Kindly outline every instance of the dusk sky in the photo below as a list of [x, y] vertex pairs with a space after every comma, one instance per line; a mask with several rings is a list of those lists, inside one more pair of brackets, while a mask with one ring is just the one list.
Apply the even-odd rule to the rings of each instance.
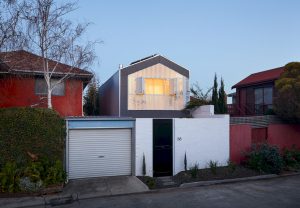
[[87, 32], [87, 38], [91, 40], [99, 40], [104, 42], [96, 46], [96, 50], [99, 64], [94, 65], [94, 69], [102, 83], [108, 79], [118, 68], [119, 64], [127, 65], [131, 62], [153, 54], [158, 53], [168, 58], [182, 66], [190, 70], [190, 83], [199, 82], [200, 86], [205, 90], [212, 86], [214, 73], [224, 78], [227, 93], [231, 92], [231, 86], [250, 74], [260, 71], [282, 66], [291, 61], [300, 61], [300, 1], [294, 0], [263, 0], [240, 1], [229, 0], [225, 1], [177, 0], [135, 0], [118, 1], [114, 0], [80, 0], [78, 4], [79, 8], [72, 14], [72, 18], [80, 22], [89, 21], [93, 23]]

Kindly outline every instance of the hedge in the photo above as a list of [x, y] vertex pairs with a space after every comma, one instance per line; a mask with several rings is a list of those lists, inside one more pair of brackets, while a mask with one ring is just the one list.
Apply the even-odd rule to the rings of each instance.
[[19, 166], [25, 166], [30, 162], [39, 159], [45, 158], [51, 161], [59, 160], [63, 160], [64, 150], [65, 126], [65, 122], [57, 113], [52, 110], [43, 108], [4, 108], [0, 110], [0, 168], [4, 166], [8, 162], [15, 162]]

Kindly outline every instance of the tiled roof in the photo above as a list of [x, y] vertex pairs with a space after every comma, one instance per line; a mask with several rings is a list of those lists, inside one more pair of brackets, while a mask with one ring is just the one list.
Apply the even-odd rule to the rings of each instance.
[[[1, 52], [0, 55], [0, 62], [2, 62], [0, 69], [0, 72], [26, 73], [43, 73], [43, 64], [42, 57], [24, 50], [19, 50], [17, 51], [5, 52]], [[91, 72], [77, 68], [75, 68], [71, 69], [71, 66], [51, 60], [48, 61], [50, 69], [54, 67], [57, 64], [54, 74], [64, 74], [69, 73], [80, 76], [89, 78], [89, 80], [93, 76]]]
[[284, 67], [278, 67], [280, 68], [276, 68], [260, 72], [256, 73], [250, 75], [233, 86], [231, 87], [234, 88], [241, 87], [256, 84], [262, 83], [270, 81], [273, 81], [279, 78], [281, 74], [284, 70]]

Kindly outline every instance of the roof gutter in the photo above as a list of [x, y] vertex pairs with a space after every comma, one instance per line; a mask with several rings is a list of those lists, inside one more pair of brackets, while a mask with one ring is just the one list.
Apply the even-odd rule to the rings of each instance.
[[237, 88], [241, 88], [246, 87], [258, 85], [265, 84], [272, 82], [275, 82], [278, 78], [274, 79], [266, 80], [260, 82], [248, 83], [250, 84], [237, 85], [237, 84], [231, 87], [231, 89]]
[[[0, 72], [0, 73], [11, 74], [21, 74], [38, 75], [42, 75], [45, 73], [40, 71], [23, 70], [11, 70], [7, 72]], [[83, 78], [90, 79], [93, 77], [93, 74], [88, 74], [72, 73], [55, 72], [53, 73], [54, 77], [55, 75], [62, 76], [68, 74], [73, 77]]]

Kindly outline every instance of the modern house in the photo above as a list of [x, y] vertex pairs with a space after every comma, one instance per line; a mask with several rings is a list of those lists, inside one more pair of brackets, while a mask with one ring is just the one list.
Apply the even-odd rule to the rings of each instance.
[[[66, 126], [67, 130], [66, 145], [66, 168], [68, 179], [74, 179], [107, 176], [132, 175], [139, 176], [145, 174], [152, 177], [169, 176], [175, 175], [184, 170], [184, 158], [187, 157], [187, 167], [189, 168], [197, 164], [201, 168], [205, 168], [210, 161], [217, 161], [220, 166], [226, 165], [229, 157], [229, 115], [207, 115], [199, 118], [168, 118], [168, 119], [109, 117], [73, 117], [67, 118]], [[145, 163], [145, 172], [142, 170]]]
[[[0, 108], [13, 107], [23, 107], [27, 106], [32, 107], [47, 107], [47, 86], [43, 74], [43, 64], [42, 57], [20, 49], [19, 51], [5, 52], [0, 53]], [[68, 75], [64, 81], [56, 85], [52, 92], [52, 102], [53, 108], [62, 116], [83, 116], [82, 101], [82, 94], [85, 87], [93, 76], [90, 72], [77, 68], [73, 68], [68, 65], [49, 60], [48, 64], [51, 67], [57, 66], [53, 74], [51, 82], [55, 82], [64, 76]]]
[[233, 103], [228, 106], [228, 111], [231, 116], [246, 116], [263, 115], [268, 113], [269, 109], [273, 109], [273, 99], [276, 94], [274, 89], [275, 81], [279, 78], [281, 74], [284, 70], [284, 67], [280, 67], [256, 73], [250, 75], [233, 86], [232, 89], [236, 88], [236, 93], [231, 94], [227, 95], [232, 97]]
[[106, 116], [130, 117], [137, 118], [141, 117], [146, 118], [174, 118], [185, 117], [181, 111], [189, 100], [189, 70], [160, 55], [156, 54], [131, 63], [129, 66], [125, 67], [120, 66], [119, 70], [100, 87], [100, 107], [101, 115]]

